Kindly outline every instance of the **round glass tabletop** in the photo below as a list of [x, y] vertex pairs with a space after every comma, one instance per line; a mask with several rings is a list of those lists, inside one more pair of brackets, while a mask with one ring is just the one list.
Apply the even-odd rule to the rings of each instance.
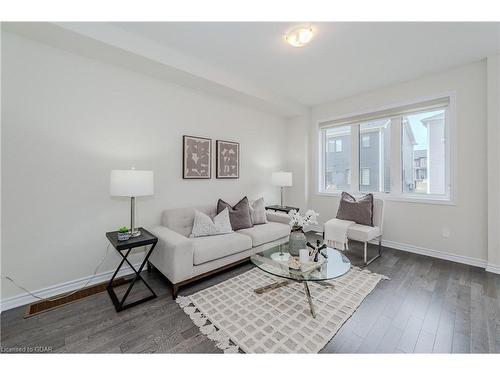
[[342, 276], [350, 270], [351, 264], [348, 258], [337, 249], [327, 248], [320, 251], [327, 256], [319, 255], [320, 263], [311, 263], [301, 264], [299, 269], [290, 266], [288, 260], [291, 256], [288, 252], [288, 243], [282, 245], [278, 245], [269, 249], [251, 256], [252, 263], [262, 270], [273, 275], [297, 281], [321, 281], [333, 279]]

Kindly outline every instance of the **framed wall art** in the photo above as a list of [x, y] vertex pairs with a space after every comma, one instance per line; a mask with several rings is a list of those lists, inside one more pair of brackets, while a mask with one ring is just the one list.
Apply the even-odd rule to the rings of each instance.
[[239, 169], [240, 165], [239, 161], [240, 155], [240, 147], [239, 143], [230, 141], [216, 140], [216, 178], [221, 179], [239, 179]]
[[211, 139], [193, 136], [183, 135], [183, 179], [211, 179], [211, 146], [212, 142]]

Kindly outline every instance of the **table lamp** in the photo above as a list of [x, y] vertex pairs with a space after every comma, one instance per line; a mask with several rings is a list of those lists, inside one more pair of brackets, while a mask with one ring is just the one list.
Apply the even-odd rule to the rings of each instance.
[[112, 170], [110, 176], [110, 195], [112, 196], [131, 197], [131, 217], [130, 232], [132, 237], [138, 237], [141, 233], [135, 227], [135, 198], [142, 196], [149, 196], [153, 195], [154, 188], [153, 179], [153, 171], [145, 170], [139, 170], [132, 169], [128, 170]]
[[272, 184], [275, 186], [280, 186], [281, 190], [281, 207], [284, 207], [283, 201], [284, 187], [288, 187], [292, 186], [292, 172], [273, 172], [272, 175]]

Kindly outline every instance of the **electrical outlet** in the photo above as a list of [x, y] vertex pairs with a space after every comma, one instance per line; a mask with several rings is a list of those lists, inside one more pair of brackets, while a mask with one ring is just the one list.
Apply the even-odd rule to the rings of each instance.
[[442, 230], [442, 236], [445, 238], [449, 238], [450, 236], [450, 229], [446, 227], [443, 227]]

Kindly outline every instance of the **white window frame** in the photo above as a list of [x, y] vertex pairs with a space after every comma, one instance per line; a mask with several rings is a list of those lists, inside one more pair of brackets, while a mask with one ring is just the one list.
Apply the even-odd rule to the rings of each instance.
[[[335, 122], [335, 126], [351, 125], [351, 188], [350, 193], [356, 195], [366, 193], [359, 191], [359, 151], [360, 147], [359, 130], [359, 123], [366, 121], [364, 120], [357, 121], [352, 119], [357, 117], [361, 119], [379, 112], [385, 112], [387, 118], [391, 118], [390, 168], [391, 182], [390, 193], [378, 192], [373, 192], [374, 196], [388, 200], [414, 203], [452, 205], [456, 205], [457, 195], [457, 182], [456, 161], [457, 157], [456, 134], [456, 92], [447, 92], [439, 94], [380, 107], [367, 111], [342, 115], [321, 120], [316, 122], [316, 143], [317, 156], [316, 165], [316, 195], [325, 196], [340, 196], [340, 191], [331, 192], [322, 190], [324, 179], [323, 172], [324, 156], [322, 142], [322, 129], [331, 126], [324, 124]], [[403, 114], [397, 113], [400, 108], [406, 108], [405, 113], [420, 112], [423, 103], [444, 99], [448, 100], [445, 116], [445, 151], [446, 155], [445, 175], [447, 190], [446, 195], [438, 195], [415, 193], [402, 193], [402, 153], [401, 146], [402, 134], [401, 121]], [[390, 115], [392, 110], [395, 115]], [[410, 108], [414, 106], [414, 111]]]

